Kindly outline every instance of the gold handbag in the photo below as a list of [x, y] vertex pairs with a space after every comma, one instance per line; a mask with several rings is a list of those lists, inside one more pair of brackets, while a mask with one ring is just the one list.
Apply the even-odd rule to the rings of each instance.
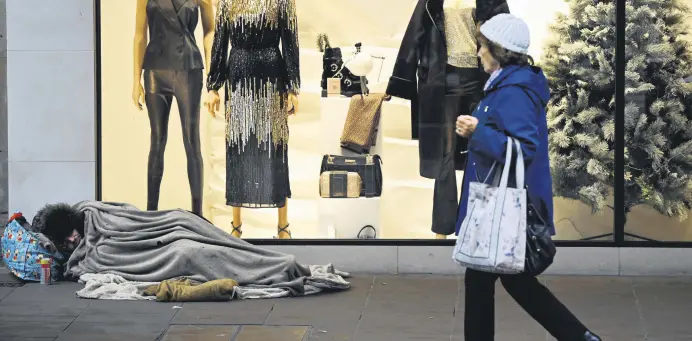
[[356, 198], [360, 197], [362, 183], [360, 175], [356, 172], [336, 171], [326, 171], [321, 173], [320, 178], [320, 196], [324, 198]]
[[374, 93], [366, 96], [362, 96], [356, 95], [351, 98], [347, 116], [340, 141], [341, 147], [354, 152], [362, 154], [367, 154], [376, 143], [377, 133], [380, 120], [381, 108], [383, 102], [386, 95], [381, 93]]

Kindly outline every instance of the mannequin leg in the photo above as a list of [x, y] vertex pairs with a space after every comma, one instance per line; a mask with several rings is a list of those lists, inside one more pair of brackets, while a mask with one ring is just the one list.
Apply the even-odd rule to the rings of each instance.
[[235, 237], [240, 238], [242, 235], [242, 230], [240, 229], [242, 225], [241, 208], [239, 207], [232, 207], [232, 217], [233, 215], [232, 225], [233, 229], [232, 233]]
[[201, 215], [202, 211], [203, 189], [203, 162], [201, 154], [200, 137], [200, 105], [202, 86], [202, 70], [194, 70], [190, 71], [176, 71], [175, 87], [176, 99], [178, 105], [181, 122], [183, 139], [187, 160], [187, 169], [192, 201], [192, 212]]
[[290, 231], [288, 229], [288, 219], [287, 215], [288, 211], [288, 201], [287, 199], [284, 206], [278, 208], [278, 228], [279, 226], [278, 237], [280, 239], [291, 239]]
[[147, 107], [151, 130], [150, 137], [150, 149], [148, 158], [147, 193], [147, 210], [158, 210], [160, 186], [164, 170], [164, 156], [167, 140], [167, 133], [172, 96], [170, 95], [153, 94], [147, 93], [145, 96], [145, 102]]

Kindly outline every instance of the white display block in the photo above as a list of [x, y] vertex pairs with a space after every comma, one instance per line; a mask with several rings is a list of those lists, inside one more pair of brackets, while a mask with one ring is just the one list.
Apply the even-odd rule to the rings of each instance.
[[[355, 239], [363, 227], [370, 225], [375, 229], [377, 238], [382, 238], [380, 222], [380, 204], [381, 198], [377, 197], [371, 198], [360, 197], [362, 198], [319, 198], [319, 225], [328, 239]], [[364, 231], [364, 235], [372, 235], [372, 230]]]
[[[381, 197], [369, 198], [363, 197], [359, 198], [319, 198], [319, 224], [320, 228], [328, 238], [351, 239], [356, 238], [363, 227], [369, 224], [375, 228], [377, 238], [382, 238], [381, 231]], [[321, 99], [321, 129], [322, 135], [321, 144], [325, 154], [355, 156], [359, 154], [341, 148], [340, 141], [344, 124], [346, 120], [351, 99], [346, 97], [328, 97]], [[385, 115], [386, 101], [382, 106], [376, 144], [369, 153], [383, 156], [384, 142], [382, 124]]]

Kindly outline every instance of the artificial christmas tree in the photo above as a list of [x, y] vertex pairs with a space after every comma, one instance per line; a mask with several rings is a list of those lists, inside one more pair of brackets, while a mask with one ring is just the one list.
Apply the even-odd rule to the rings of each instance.
[[[629, 213], [634, 206], [645, 204], [668, 216], [687, 218], [692, 196], [692, 96], [692, 86], [683, 80], [692, 74], [690, 50], [682, 39], [686, 27], [683, 21], [688, 9], [678, 0], [627, 0], [626, 15], [626, 47], [625, 160], [625, 210]], [[559, 14], [552, 28], [552, 40], [548, 43], [541, 63], [550, 82], [552, 97], [548, 107], [548, 122], [550, 133], [550, 151], [553, 181], [555, 195], [580, 200], [590, 206], [594, 212], [609, 207], [606, 199], [612, 195], [614, 181], [615, 95], [615, 25], [616, 17], [614, 1], [570, 0], [569, 15]]]

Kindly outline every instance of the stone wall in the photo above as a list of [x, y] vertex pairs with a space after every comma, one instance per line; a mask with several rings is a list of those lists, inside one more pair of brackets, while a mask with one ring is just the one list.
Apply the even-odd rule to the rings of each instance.
[[7, 30], [6, 23], [6, 0], [0, 0], [0, 221], [4, 221], [7, 219], [8, 205], [8, 140], [7, 81], [7, 43], [6, 34]]
[[8, 154], [3, 153], [3, 158], [6, 162], [9, 176], [6, 182], [9, 194], [8, 206], [10, 212], [19, 210], [31, 218], [39, 208], [48, 203], [65, 202], [73, 204], [82, 200], [95, 199], [95, 139], [95, 54], [94, 0], [31, 1], [23, 0], [1, 0], [8, 15], [2, 16], [7, 35], [6, 54], [6, 88], [6, 104], [7, 120], [0, 127], [8, 127], [0, 146], [7, 146]]

